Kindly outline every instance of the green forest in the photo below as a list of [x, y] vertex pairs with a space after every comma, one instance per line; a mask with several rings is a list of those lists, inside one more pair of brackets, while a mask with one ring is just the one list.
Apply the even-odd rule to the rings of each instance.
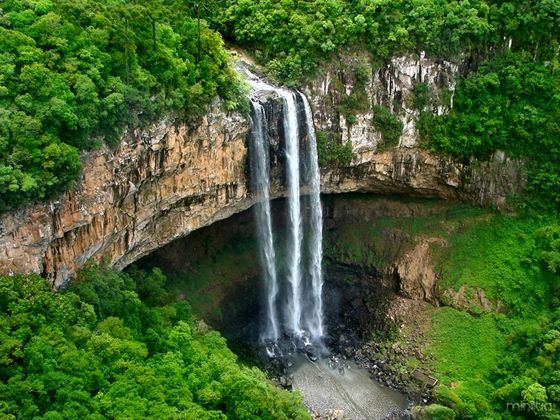
[[[529, 157], [536, 167], [530, 189], [553, 194], [557, 204], [559, 176], [557, 147], [547, 145], [558, 136], [558, 59], [560, 6], [556, 0], [525, 1], [371, 0], [352, 1], [330, 0], [299, 1], [203, 0], [154, 0], [120, 1], [8, 0], [2, 3], [0, 24], [0, 212], [34, 200], [54, 197], [67, 189], [81, 172], [80, 151], [99, 147], [103, 142], [114, 146], [124, 128], [147, 124], [166, 113], [176, 113], [194, 121], [218, 95], [227, 109], [246, 109], [243, 84], [237, 77], [224, 42], [245, 47], [264, 65], [269, 75], [290, 86], [299, 86], [314, 75], [319, 65], [343, 50], [368, 49], [379, 64], [400, 53], [425, 51], [433, 57], [455, 58], [469, 56], [484, 63], [461, 83], [453, 116], [426, 122], [430, 148], [457, 156], [483, 156], [496, 148]], [[539, 152], [553, 149], [546, 159]]]
[[281, 390], [268, 382], [263, 372], [240, 364], [221, 336], [191, 314], [188, 304], [169, 295], [164, 288], [166, 277], [158, 270], [148, 273], [136, 270], [130, 274], [120, 273], [92, 264], [82, 269], [71, 288], [63, 292], [53, 293], [47, 281], [38, 276], [0, 277], [0, 380], [0, 417], [5, 418], [91, 419], [114, 418], [257, 419], [308, 419], [309, 415], [297, 393]]
[[[368, 52], [367, 72], [380, 68], [398, 55], [426, 53], [432, 59], [462, 63], [450, 112], [440, 116], [427, 111], [424, 86], [414, 88], [421, 149], [463, 164], [488, 160], [497, 150], [524, 163], [528, 182], [521, 196], [509, 197], [509, 214], [484, 213], [484, 220], [462, 225], [462, 217], [480, 217], [479, 208], [442, 221], [420, 220], [406, 232], [411, 235], [441, 233], [450, 244], [446, 250], [437, 249], [440, 287], [458, 290], [464, 286], [485, 291], [490, 300], [502, 302], [508, 309], [490, 313], [477, 307], [461, 310], [445, 303], [432, 313], [429, 351], [434, 355], [433, 370], [441, 378], [426, 413], [429, 419], [560, 418], [560, 44], [560, 0], [3, 0], [0, 4], [0, 214], [58, 198], [78, 183], [88, 151], [117, 147], [126, 130], [146, 127], [169, 115], [194, 127], [216, 100], [225, 111], [248, 114], [248, 87], [236, 70], [230, 50], [241, 49], [253, 58], [272, 82], [294, 89], [304, 89], [326, 64], [355, 51]], [[300, 394], [278, 388], [260, 369], [243, 364], [228, 347], [225, 339], [195, 315], [187, 302], [168, 289], [166, 276], [158, 269], [148, 272], [133, 268], [123, 273], [89, 262], [78, 273], [66, 290], [54, 292], [52, 282], [36, 274], [0, 276], [0, 418], [96, 419], [113, 418], [286, 419], [311, 418]], [[397, 145], [404, 125], [384, 106], [369, 104], [363, 91], [348, 96], [339, 109], [351, 126], [356, 108], [372, 106], [374, 127], [383, 135], [382, 152]], [[326, 169], [351, 165], [352, 143], [339, 144], [326, 132], [317, 130], [318, 163]], [[514, 401], [534, 404], [531, 413], [504, 412], [503, 406]], [[352, 264], [367, 254], [358, 244], [348, 255]], [[357, 73], [357, 86], [361, 89], [368, 74]]]
[[[104, 142], [112, 146], [117, 142], [124, 127], [133, 127], [150, 122], [166, 113], [175, 112], [194, 120], [216, 96], [221, 97], [225, 108], [232, 109], [241, 105], [241, 86], [219, 34], [209, 29], [205, 21], [194, 18], [198, 3], [146, 1], [130, 2], [110, 1], [32, 1], [8, 0], [3, 2], [0, 11], [0, 210], [14, 207], [33, 200], [49, 198], [65, 190], [81, 171], [80, 151], [99, 147]], [[175, 19], [178, 12], [182, 19]]]

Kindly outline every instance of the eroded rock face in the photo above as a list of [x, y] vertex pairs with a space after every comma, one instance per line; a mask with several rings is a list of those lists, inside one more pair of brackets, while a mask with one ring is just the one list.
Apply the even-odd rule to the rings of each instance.
[[526, 175], [522, 161], [508, 159], [503, 153], [498, 152], [487, 162], [472, 161], [468, 164], [462, 164], [441, 156], [437, 156], [417, 148], [404, 148], [399, 147], [380, 153], [370, 151], [357, 153], [355, 160], [350, 166], [326, 169], [322, 174], [322, 191], [327, 193], [362, 192], [371, 192], [383, 194], [404, 194], [416, 196], [437, 197], [452, 200], [462, 200], [486, 206], [504, 207], [509, 196], [521, 193], [526, 183]]
[[147, 130], [136, 130], [125, 134], [118, 149], [112, 151], [105, 147], [86, 156], [82, 179], [74, 189], [56, 201], [32, 206], [2, 216], [0, 239], [0, 272], [5, 274], [37, 272], [51, 278], [56, 286], [62, 285], [90, 258], [97, 260], [105, 259], [118, 270], [144, 255], [178, 237], [249, 207], [252, 203], [247, 190], [245, 167], [247, 149], [245, 139], [250, 126], [244, 117], [237, 113], [226, 114], [215, 104], [195, 129], [166, 119]]
[[[216, 102], [195, 128], [164, 118], [149, 129], [131, 131], [124, 134], [119, 147], [113, 151], [106, 147], [84, 156], [84, 171], [81, 179], [72, 190], [56, 201], [38, 204], [0, 216], [0, 274], [39, 273], [51, 279], [57, 288], [68, 281], [88, 259], [105, 260], [118, 270], [177, 238], [250, 207], [254, 201], [248, 188], [247, 153], [247, 137], [251, 122], [239, 113], [224, 113]], [[360, 79], [366, 96], [353, 124], [349, 123], [339, 110], [344, 97], [355, 89], [354, 62], [365, 63], [358, 55], [326, 69], [307, 90], [313, 108], [316, 128], [336, 133], [344, 141], [352, 141], [354, 157], [350, 166], [323, 169], [322, 188], [324, 193], [367, 192], [438, 197], [450, 200], [464, 200], [486, 205], [502, 206], [508, 196], [521, 190], [525, 182], [523, 165], [498, 152], [490, 162], [462, 164], [419, 150], [415, 120], [417, 114], [410, 106], [412, 92], [418, 81], [426, 84], [430, 98], [426, 107], [434, 112], [445, 112], [446, 108], [435, 100], [443, 91], [452, 92], [458, 67], [453, 63], [431, 61], [425, 57], [402, 57], [374, 70], [370, 67], [368, 77]], [[283, 173], [281, 102], [273, 98], [267, 104], [271, 142], [273, 198], [283, 195], [282, 181]], [[404, 127], [399, 146], [385, 151], [378, 150], [382, 136], [372, 125], [372, 107], [382, 103], [403, 121]]]
[[[368, 53], [358, 52], [343, 56], [322, 68], [318, 76], [306, 89], [314, 109], [316, 126], [321, 130], [336, 134], [341, 143], [351, 140], [355, 154], [359, 155], [363, 152], [375, 151], [383, 141], [382, 134], [374, 125], [374, 105], [380, 105], [386, 108], [402, 122], [403, 128], [399, 141], [399, 147], [418, 147], [419, 135], [416, 125], [421, 110], [440, 115], [446, 113], [452, 107], [456, 81], [462, 66], [457, 63], [429, 58], [425, 54], [394, 57], [391, 61], [382, 65], [371, 65], [372, 59]], [[419, 87], [423, 89], [421, 94], [424, 99], [419, 106], [417, 100]], [[355, 99], [351, 102], [350, 110], [346, 100], [353, 95]], [[366, 96], [360, 96], [358, 91], [363, 91]]]
[[437, 277], [431, 257], [432, 251], [432, 244], [437, 243], [441, 246], [446, 246], [445, 240], [438, 238], [419, 238], [413, 248], [405, 253], [401, 257], [394, 265], [394, 272], [398, 279], [399, 292], [404, 296], [410, 299], [415, 299], [424, 300], [437, 306], [438, 302], [436, 295], [436, 285]]
[[[470, 201], [481, 205], [504, 206], [508, 196], [521, 192], [526, 183], [526, 177], [522, 162], [508, 158], [504, 153], [498, 152], [487, 162], [471, 161], [467, 163], [460, 163], [441, 156], [436, 156], [420, 149], [420, 141], [417, 123], [421, 110], [439, 115], [446, 113], [452, 107], [456, 80], [467, 63], [456, 63], [430, 58], [424, 54], [396, 57], [382, 66], [371, 66], [371, 57], [363, 52], [345, 56], [323, 68], [316, 79], [306, 89], [314, 110], [314, 119], [317, 130], [327, 133], [331, 139], [342, 143], [351, 142], [353, 151], [353, 160], [349, 166], [328, 169], [323, 172], [323, 192], [336, 193], [353, 191], [431, 196], [449, 199]], [[383, 106], [401, 121], [403, 125], [398, 147], [387, 149], [382, 132], [374, 125], [375, 109], [378, 105]], [[348, 102], [353, 104], [349, 111]]]

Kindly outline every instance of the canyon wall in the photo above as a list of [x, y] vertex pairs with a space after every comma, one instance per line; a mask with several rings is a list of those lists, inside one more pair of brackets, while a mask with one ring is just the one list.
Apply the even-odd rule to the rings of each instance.
[[73, 189], [58, 200], [39, 204], [3, 215], [0, 220], [0, 271], [4, 274], [37, 272], [51, 279], [56, 287], [65, 283], [89, 258], [104, 259], [118, 270], [176, 238], [247, 208], [252, 204], [247, 190], [245, 164], [247, 152], [246, 137], [250, 123], [238, 113], [224, 113], [216, 103], [195, 129], [166, 119], [145, 130], [135, 130], [125, 133], [118, 148], [114, 150], [105, 147], [86, 155], [82, 178]]
[[[323, 193], [339, 193], [352, 191], [397, 194], [436, 196], [447, 199], [469, 201], [480, 205], [501, 207], [505, 206], [508, 196], [521, 192], [526, 182], [522, 161], [509, 159], [504, 153], [498, 152], [486, 162], [472, 161], [464, 163], [456, 162], [448, 158], [431, 154], [420, 148], [421, 141], [417, 125], [421, 111], [439, 115], [447, 113], [452, 106], [457, 78], [470, 66], [466, 61], [456, 63], [428, 58], [423, 54], [397, 57], [382, 65], [372, 64], [372, 57], [364, 51], [346, 55], [322, 67], [318, 75], [305, 90], [313, 106], [315, 122], [318, 133], [322, 132], [329, 140], [343, 144], [350, 142], [352, 146], [353, 158], [350, 165], [341, 167], [336, 165], [323, 171]], [[380, 108], [388, 111], [402, 123], [402, 130], [396, 145], [388, 144], [376, 122], [376, 115]]]
[[[57, 200], [37, 204], [0, 216], [0, 274], [39, 273], [52, 280], [56, 288], [73, 278], [76, 270], [89, 259], [104, 260], [113, 267], [120, 269], [177, 238], [250, 207], [254, 203], [247, 181], [247, 137], [250, 127], [248, 118], [236, 112], [225, 113], [216, 102], [195, 128], [167, 117], [148, 128], [126, 131], [116, 149], [105, 148], [85, 154], [83, 175], [72, 189]], [[324, 168], [322, 174], [322, 191], [332, 193], [353, 191], [438, 197], [453, 200], [464, 200], [486, 205], [502, 206], [509, 195], [520, 191], [525, 182], [521, 163], [498, 153], [488, 162], [457, 163], [419, 149], [416, 122], [419, 112], [410, 107], [410, 98], [416, 82], [423, 80], [429, 91], [431, 112], [445, 112], [447, 107], [436, 100], [445, 91], [451, 95], [459, 66], [429, 60], [424, 57], [401, 57], [375, 70], [365, 66], [370, 72], [365, 81], [356, 82], [354, 62], [364, 65], [364, 58], [357, 56], [325, 67], [306, 90], [314, 111], [317, 129], [337, 134], [337, 141], [352, 141], [353, 157], [352, 164]], [[402, 120], [404, 128], [397, 146], [382, 148], [382, 135], [372, 124], [375, 104], [383, 104]], [[274, 120], [269, 122], [269, 132], [272, 137], [273, 173], [277, 178], [273, 185], [272, 196], [282, 196], [281, 103], [273, 98], [266, 105], [274, 108]], [[367, 96], [351, 120], [340, 112], [340, 104], [354, 89], [363, 89]]]

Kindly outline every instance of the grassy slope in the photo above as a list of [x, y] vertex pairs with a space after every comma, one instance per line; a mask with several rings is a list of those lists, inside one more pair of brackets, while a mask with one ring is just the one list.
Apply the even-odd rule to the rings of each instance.
[[[539, 219], [499, 214], [463, 205], [443, 205], [426, 202], [422, 208], [441, 206], [441, 209], [424, 216], [410, 217], [382, 217], [372, 222], [345, 226], [330, 234], [326, 254], [343, 260], [373, 264], [382, 269], [384, 256], [381, 250], [387, 251], [388, 242], [380, 243], [381, 229], [397, 229], [404, 235], [445, 238], [447, 246], [433, 245], [436, 270], [439, 274], [438, 291], [441, 296], [447, 289], [457, 291], [464, 285], [468, 290], [481, 289], [491, 302], [501, 302], [504, 313], [492, 313], [477, 307], [469, 308], [472, 315], [463, 310], [448, 306], [429, 309], [432, 322], [426, 353], [432, 356], [434, 371], [441, 382], [436, 393], [440, 402], [453, 407], [461, 418], [498, 418], [503, 415], [503, 408], [492, 400], [496, 387], [492, 380], [493, 369], [511, 352], [507, 343], [513, 333], [524, 328], [533, 329], [540, 318], [548, 316], [553, 308], [553, 275], [542, 267], [538, 258], [538, 244], [534, 233], [538, 228], [551, 222], [545, 216]], [[393, 250], [399, 254], [403, 250]]]
[[553, 307], [553, 275], [542, 268], [537, 258], [537, 242], [534, 234], [537, 229], [547, 223], [546, 219], [538, 220], [496, 214], [473, 222], [468, 221], [448, 238], [448, 248], [439, 250], [438, 270], [441, 274], [439, 285], [440, 290], [450, 289], [457, 290], [462, 286], [483, 289], [490, 300], [502, 302], [505, 306], [504, 314], [486, 313], [476, 316], [448, 307], [435, 310], [432, 315], [434, 328], [431, 332], [431, 343], [428, 350], [434, 355], [434, 367], [441, 380], [439, 391], [440, 400], [454, 407], [460, 416], [493, 417], [503, 414], [503, 407], [492, 405], [492, 396], [496, 389], [491, 380], [491, 375], [501, 360], [511, 352], [507, 345], [510, 335], [523, 328], [531, 328], [538, 318], [548, 315]]

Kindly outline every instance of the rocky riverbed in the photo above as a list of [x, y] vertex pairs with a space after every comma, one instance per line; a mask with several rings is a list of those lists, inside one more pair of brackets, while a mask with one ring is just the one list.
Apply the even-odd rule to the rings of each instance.
[[313, 362], [305, 356], [302, 355], [296, 358], [293, 369], [293, 388], [298, 390], [304, 395], [304, 401], [316, 418], [369, 419], [373, 420], [382, 419], [397, 412], [401, 412], [407, 407], [407, 400], [404, 395], [383, 386], [372, 380], [368, 372], [360, 368], [352, 361], [343, 359], [333, 356]]

